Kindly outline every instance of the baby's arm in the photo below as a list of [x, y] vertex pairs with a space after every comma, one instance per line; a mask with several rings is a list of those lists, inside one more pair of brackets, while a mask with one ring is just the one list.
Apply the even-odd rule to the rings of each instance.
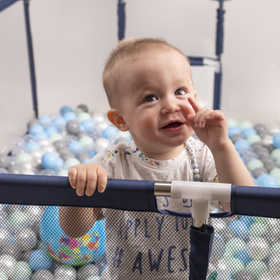
[[[228, 136], [228, 126], [227, 121], [224, 115], [221, 111], [217, 110], [204, 109], [190, 96], [189, 101], [193, 108], [195, 113], [194, 115], [188, 115], [188, 120], [196, 134], [200, 139], [203, 142], [209, 147], [213, 155], [219, 180], [220, 183], [228, 183], [236, 185], [253, 186], [254, 184], [250, 174], [248, 170], [239, 156], [232, 142]], [[229, 203], [222, 203], [223, 210], [229, 211], [230, 209]]]
[[[88, 163], [90, 164], [84, 164], [78, 165], [71, 167], [68, 173], [69, 181], [73, 189], [75, 189], [78, 196], [86, 195], [89, 196], [93, 195], [96, 189], [100, 193], [104, 192], [107, 184], [107, 173], [104, 168], [99, 165]], [[62, 229], [68, 236], [73, 237], [79, 237], [87, 233], [91, 228], [95, 222], [101, 218], [101, 212], [99, 208], [68, 207], [59, 207], [59, 219], [60, 225]]]

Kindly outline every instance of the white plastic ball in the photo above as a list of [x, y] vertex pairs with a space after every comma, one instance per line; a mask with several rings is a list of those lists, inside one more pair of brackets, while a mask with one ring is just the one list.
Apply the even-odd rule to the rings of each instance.
[[60, 280], [60, 279], [71, 280], [76, 280], [76, 269], [75, 271], [74, 267], [66, 265], [60, 265], [55, 269], [54, 274], [55, 279]]
[[0, 258], [0, 270], [2, 270], [10, 279], [13, 276], [16, 270], [16, 265], [17, 263], [15, 258], [9, 255], [1, 255]]
[[14, 242], [17, 247], [22, 251], [26, 251], [31, 250], [36, 247], [37, 242], [37, 238], [35, 232], [30, 229], [26, 228], [16, 233], [16, 235], [14, 237]]
[[48, 270], [41, 269], [43, 270], [39, 270], [35, 272], [32, 276], [31, 280], [55, 280], [54, 275]]
[[9, 231], [7, 229], [1, 228], [0, 229], [0, 248], [2, 248], [4, 246], [9, 244], [10, 243], [10, 239], [11, 235]]
[[111, 145], [109, 141], [110, 140], [108, 140], [104, 138], [100, 138], [96, 140], [94, 144], [94, 148], [97, 153], [102, 151], [107, 148]]

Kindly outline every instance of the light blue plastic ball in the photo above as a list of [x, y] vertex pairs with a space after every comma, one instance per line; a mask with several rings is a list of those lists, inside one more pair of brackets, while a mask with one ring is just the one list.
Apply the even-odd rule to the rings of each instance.
[[48, 126], [50, 127], [46, 128], [46, 133], [48, 136], [48, 138], [52, 135], [59, 132], [59, 131], [56, 127], [52, 126]]
[[68, 147], [75, 156], [77, 156], [82, 153], [85, 152], [85, 149], [81, 142], [77, 141], [73, 141], [69, 143], [68, 146]]
[[29, 258], [29, 262], [30, 268], [34, 271], [45, 269], [49, 270], [53, 262], [53, 260], [47, 252], [47, 251], [42, 249], [38, 249], [33, 251]]
[[53, 119], [53, 125], [60, 131], [64, 129], [65, 129], [66, 125], [66, 120], [62, 117], [55, 117], [57, 118]]
[[96, 260], [104, 254], [105, 250], [105, 220], [96, 221], [93, 226], [88, 232], [88, 233], [78, 238], [71, 238], [66, 235], [65, 234], [60, 227], [59, 222], [59, 207], [55, 206], [48, 206], [45, 210], [42, 218], [40, 226], [41, 238], [43, 244], [50, 255], [56, 260], [64, 264], [72, 265], [77, 266], [86, 264], [92, 262]]
[[247, 128], [243, 130], [242, 131], [241, 133], [243, 134], [245, 138], [247, 138], [252, 135], [256, 135], [257, 133], [257, 132], [254, 128], [250, 127], [252, 128]]
[[40, 133], [44, 132], [44, 127], [42, 125], [38, 124], [36, 124], [32, 125], [29, 129], [29, 132], [30, 134], [35, 136]]
[[55, 170], [57, 168], [58, 160], [59, 158], [57, 154], [52, 152], [48, 152], [44, 154], [42, 158], [42, 165], [44, 169], [48, 169]]
[[234, 143], [236, 144], [234, 144], [237, 151], [239, 151], [243, 149], [244, 150], [246, 148], [250, 149], [250, 144], [247, 140], [243, 139], [239, 139], [239, 140]]
[[273, 140], [273, 146], [276, 148], [280, 148], [280, 133], [276, 133], [275, 135], [274, 133]]
[[77, 117], [75, 113], [73, 112], [66, 112], [63, 116], [66, 122], [68, 122], [68, 121], [77, 119]]
[[25, 147], [27, 152], [29, 153], [30, 152], [33, 150], [40, 150], [41, 148], [41, 146], [38, 142], [34, 141], [32, 142], [30, 142], [26, 143]]
[[235, 256], [235, 258], [236, 258], [243, 262], [243, 263], [246, 267], [248, 263], [253, 260], [248, 254], [246, 249], [241, 249], [243, 250], [238, 251]]
[[68, 112], [72, 112], [72, 108], [70, 106], [64, 105], [66, 106], [62, 106], [60, 109], [60, 114], [63, 115]]
[[40, 116], [42, 117], [38, 117], [40, 118], [38, 119], [40, 123], [43, 127], [48, 127], [50, 124], [51, 126], [52, 120], [49, 116]]
[[81, 130], [85, 131], [89, 133], [91, 133], [95, 130], [96, 126], [96, 122], [92, 119], [87, 119], [81, 122]]
[[248, 228], [244, 221], [238, 219], [233, 221], [228, 224], [228, 228], [234, 232], [235, 236], [239, 237], [240, 233], [247, 230]]
[[241, 133], [241, 128], [237, 126], [232, 126], [228, 128], [228, 133], [230, 138], [234, 135], [240, 133]]
[[268, 174], [264, 174], [260, 175], [257, 179], [258, 185], [261, 187], [278, 188], [279, 187], [278, 182], [274, 177]]

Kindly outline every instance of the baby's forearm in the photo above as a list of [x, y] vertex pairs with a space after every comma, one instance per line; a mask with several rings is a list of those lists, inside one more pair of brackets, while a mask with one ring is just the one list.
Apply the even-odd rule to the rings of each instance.
[[91, 228], [100, 215], [100, 209], [87, 208], [79, 207], [61, 207], [63, 206], [59, 207], [59, 220], [60, 226], [64, 233], [70, 237], [80, 237], [86, 234]]
[[215, 162], [218, 178], [220, 183], [228, 183], [236, 185], [253, 186], [254, 184], [251, 175], [238, 154], [232, 142], [229, 139], [226, 144], [221, 147], [211, 151], [213, 155]]

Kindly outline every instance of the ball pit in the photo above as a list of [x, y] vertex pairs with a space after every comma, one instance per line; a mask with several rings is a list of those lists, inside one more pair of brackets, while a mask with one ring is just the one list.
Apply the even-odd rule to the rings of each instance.
[[[34, 174], [66, 176], [69, 168], [76, 164], [85, 163], [98, 152], [112, 144], [131, 140], [129, 134], [120, 132], [110, 124], [104, 115], [96, 112], [90, 113], [86, 105], [80, 105], [74, 109], [68, 106], [63, 106], [57, 115], [52, 117], [43, 116], [28, 123], [28, 134], [12, 140], [12, 147], [10, 155], [0, 154], [0, 172], [16, 174]], [[82, 266], [69, 266], [54, 258], [48, 253], [40, 229], [45, 206], [1, 205], [0, 210], [0, 279], [14, 279], [51, 280], [59, 279], [98, 280], [107, 262], [104, 252]], [[275, 279], [279, 278], [280, 248], [280, 221], [276, 219], [242, 216], [238, 216], [225, 219], [209, 219], [215, 229], [215, 233], [209, 267], [209, 273], [217, 274], [217, 279], [260, 279]], [[280, 128], [274, 127], [270, 129], [262, 123], [254, 125], [249, 121], [238, 122], [234, 119], [228, 119], [229, 129], [229, 136], [247, 167], [254, 181], [260, 187], [280, 187]]]

